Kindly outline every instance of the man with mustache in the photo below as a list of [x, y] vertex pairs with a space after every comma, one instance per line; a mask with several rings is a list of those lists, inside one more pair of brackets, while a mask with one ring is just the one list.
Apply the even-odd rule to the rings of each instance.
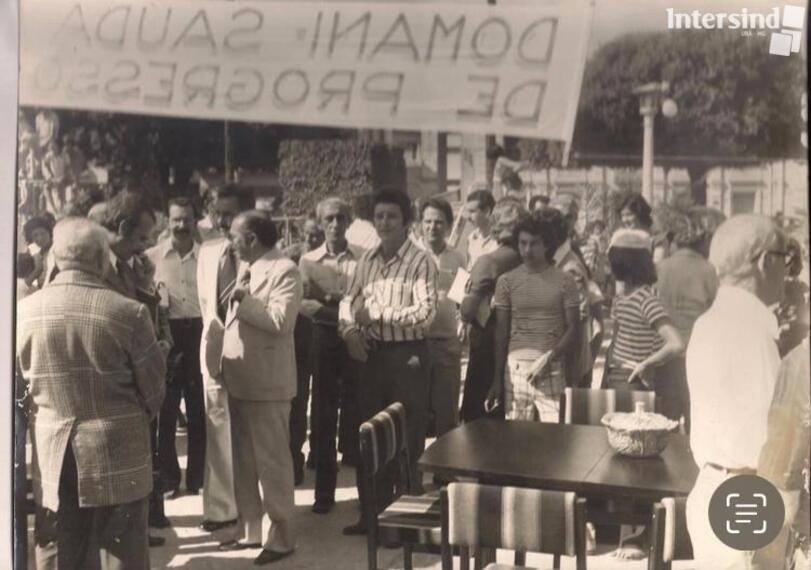
[[199, 357], [202, 323], [197, 290], [197, 263], [200, 246], [194, 239], [196, 213], [193, 203], [187, 198], [176, 198], [169, 201], [168, 218], [170, 235], [145, 253], [156, 268], [154, 279], [158, 287], [161, 305], [168, 310], [170, 330], [175, 343], [168, 359], [167, 392], [159, 418], [158, 454], [164, 473], [164, 490], [173, 490], [173, 498], [180, 495], [181, 474], [175, 443], [175, 435], [181, 397], [184, 401], [188, 423], [188, 459], [184, 489], [190, 494], [198, 494], [203, 485], [205, 458], [205, 415], [203, 399], [203, 388]]
[[[165, 312], [160, 306], [153, 279], [155, 267], [146, 256], [145, 252], [155, 225], [155, 214], [148, 205], [142, 193], [129, 189], [118, 193], [107, 202], [101, 225], [108, 231], [110, 271], [105, 274], [104, 281], [109, 288], [145, 305], [152, 320], [158, 345], [166, 357], [172, 346], [172, 338]], [[152, 421], [151, 432], [154, 482], [149, 504], [149, 526], [159, 528], [172, 526], [164, 513], [163, 497], [160, 491], [163, 470], [157, 455], [157, 439], [158, 429], [157, 420]], [[149, 536], [149, 546], [159, 546], [166, 542], [163, 537]], [[57, 263], [57, 269], [62, 269]]]
[[203, 494], [203, 521], [199, 528], [214, 533], [225, 549], [236, 546], [237, 522], [237, 509], [234, 488], [233, 453], [228, 395], [223, 382], [220, 359], [222, 352], [225, 318], [236, 283], [238, 261], [226, 238], [233, 219], [241, 212], [252, 208], [254, 203], [253, 195], [233, 183], [212, 189], [208, 217], [219, 232], [219, 238], [204, 241], [199, 252], [197, 268], [198, 299], [203, 323], [200, 347], [206, 417], [206, 446]]

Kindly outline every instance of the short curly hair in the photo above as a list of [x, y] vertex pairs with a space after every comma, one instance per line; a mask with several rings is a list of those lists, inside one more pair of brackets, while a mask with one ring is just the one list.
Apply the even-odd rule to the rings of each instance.
[[372, 200], [372, 212], [378, 204], [388, 204], [398, 206], [401, 212], [404, 224], [407, 225], [413, 221], [414, 214], [412, 209], [411, 202], [408, 196], [405, 192], [394, 190], [383, 190], [373, 195]]
[[156, 221], [156, 216], [152, 209], [148, 206], [146, 199], [139, 193], [128, 190], [123, 190], [107, 201], [105, 214], [102, 225], [109, 231], [117, 233], [121, 227], [127, 235], [131, 235], [142, 219], [143, 215], [149, 216], [153, 222]]
[[612, 247], [607, 251], [612, 273], [617, 280], [625, 282], [630, 286], [653, 285], [657, 280], [657, 275], [651, 252], [645, 249], [622, 247]]
[[504, 245], [515, 246], [515, 227], [528, 217], [529, 215], [520, 202], [511, 198], [502, 198], [495, 206], [492, 213], [493, 223], [491, 230], [493, 236], [500, 245]]
[[33, 216], [23, 225], [23, 233], [26, 243], [29, 244], [33, 243], [33, 234], [36, 229], [45, 229], [52, 238], [53, 234], [54, 220], [48, 216], [40, 215], [42, 216]]
[[620, 215], [623, 210], [627, 209], [633, 213], [642, 227], [649, 229], [653, 226], [652, 209], [644, 197], [640, 194], [632, 193], [624, 199], [618, 211]]
[[545, 247], [545, 255], [547, 262], [553, 262], [555, 253], [563, 242], [560, 238], [560, 234], [556, 224], [551, 217], [539, 215], [537, 216], [530, 216], [519, 222], [514, 231], [514, 239], [517, 244], [520, 233], [526, 233], [536, 237], [540, 237]]
[[420, 218], [421, 220], [426, 209], [431, 208], [435, 209], [442, 213], [447, 223], [451, 226], [454, 222], [453, 209], [448, 201], [441, 198], [436, 198], [432, 197], [424, 201], [420, 206]]
[[547, 209], [525, 219], [515, 227], [515, 242], [518, 243], [518, 235], [523, 232], [541, 238], [546, 250], [546, 259], [550, 264], [555, 258], [555, 253], [561, 245], [567, 239], [561, 235], [557, 220], [553, 214], [561, 214], [553, 210], [549, 211], [550, 215], [547, 215]]

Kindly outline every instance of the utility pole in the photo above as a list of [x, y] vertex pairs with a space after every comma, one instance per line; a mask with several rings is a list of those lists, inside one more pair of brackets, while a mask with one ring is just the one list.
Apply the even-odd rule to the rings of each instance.
[[232, 148], [230, 128], [230, 124], [227, 120], [223, 122], [223, 129], [224, 175], [224, 179], [227, 184], [233, 182], [233, 165]]
[[[650, 205], [654, 205], [653, 187], [654, 177], [653, 165], [654, 142], [654, 120], [662, 103], [662, 98], [669, 92], [669, 82], [652, 82], [633, 89], [633, 93], [640, 97], [640, 114], [643, 118], [643, 148], [642, 181], [642, 195]], [[672, 117], [676, 112], [676, 104], [670, 101], [665, 112], [665, 116]]]

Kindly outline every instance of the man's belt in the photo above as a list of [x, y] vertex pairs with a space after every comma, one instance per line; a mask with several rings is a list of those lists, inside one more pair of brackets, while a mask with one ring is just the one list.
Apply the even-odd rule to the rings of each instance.
[[384, 341], [371, 339], [368, 341], [369, 345], [369, 350], [375, 350], [420, 344], [425, 344], [425, 339], [421, 339], [397, 341]]
[[755, 469], [745, 467], [741, 468], [729, 468], [710, 462], [705, 462], [704, 465], [713, 469], [719, 471], [730, 474], [737, 475], [753, 475], [757, 473]]

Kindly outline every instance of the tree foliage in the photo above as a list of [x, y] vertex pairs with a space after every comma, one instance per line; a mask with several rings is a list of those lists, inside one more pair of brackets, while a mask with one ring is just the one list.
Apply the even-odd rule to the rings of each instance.
[[669, 96], [677, 102], [679, 110], [675, 117], [668, 119], [659, 114], [656, 119], [655, 156], [671, 156], [670, 165], [686, 167], [694, 184], [711, 168], [725, 163], [725, 159], [756, 157], [762, 159], [795, 157], [804, 154], [800, 142], [800, 98], [806, 79], [805, 67], [799, 56], [781, 57], [768, 54], [768, 36], [744, 36], [735, 32], [696, 30], [625, 36], [602, 47], [588, 63], [585, 72], [573, 146], [580, 153], [627, 155], [631, 162], [642, 154], [642, 132], [638, 97], [631, 92], [635, 86], [654, 81], [669, 81]]
[[360, 140], [289, 140], [282, 142], [279, 148], [279, 181], [284, 190], [284, 211], [290, 215], [300, 215], [313, 211], [318, 201], [328, 196], [339, 196], [351, 202], [353, 197], [371, 193], [376, 190], [387, 188], [405, 190], [405, 168], [402, 153], [384, 146]]

